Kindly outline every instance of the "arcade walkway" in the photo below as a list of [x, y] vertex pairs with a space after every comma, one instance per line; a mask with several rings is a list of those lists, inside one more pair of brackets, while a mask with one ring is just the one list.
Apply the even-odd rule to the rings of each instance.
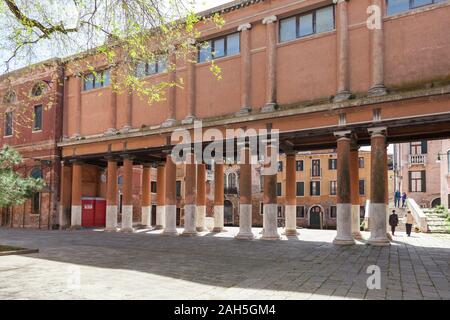
[[[415, 234], [410, 239], [401, 233], [395, 237], [390, 247], [373, 247], [359, 242], [353, 246], [337, 246], [332, 244], [337, 231], [300, 230], [299, 239], [292, 238], [281, 241], [237, 241], [232, 237], [238, 232], [238, 228], [226, 228], [228, 232], [214, 235], [205, 233], [194, 238], [158, 236], [158, 231], [147, 234], [106, 233], [90, 231], [76, 231], [72, 232], [0, 229], [0, 241], [5, 245], [16, 245], [32, 248], [39, 247], [41, 253], [29, 255], [0, 257], [0, 299], [239, 299], [410, 299], [450, 299], [450, 237]], [[366, 290], [367, 266], [374, 264], [380, 266], [382, 273], [381, 290]], [[367, 239], [370, 235], [363, 232], [363, 237]], [[256, 235], [262, 230], [253, 229]]]

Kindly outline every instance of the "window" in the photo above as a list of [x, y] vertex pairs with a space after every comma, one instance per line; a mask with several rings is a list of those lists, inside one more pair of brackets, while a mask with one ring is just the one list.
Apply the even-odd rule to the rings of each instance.
[[205, 42], [201, 44], [198, 55], [198, 62], [205, 62], [214, 59], [238, 54], [240, 51], [240, 33], [234, 33], [223, 37], [213, 39]]
[[311, 181], [310, 184], [310, 195], [313, 196], [320, 196], [320, 181]]
[[108, 70], [104, 70], [102, 71], [95, 73], [97, 74], [92, 74], [92, 73], [85, 76], [84, 81], [84, 91], [88, 91], [94, 89], [101, 88], [109, 85], [110, 83], [110, 71]]
[[156, 181], [151, 181], [151, 193], [157, 193], [157, 185]]
[[426, 192], [426, 171], [410, 171], [409, 174], [409, 192]]
[[321, 176], [320, 161], [321, 160], [312, 160], [312, 164], [311, 175], [313, 177], [317, 177]]
[[277, 218], [282, 219], [284, 218], [283, 213], [283, 206], [279, 205], [278, 204], [277, 211]]
[[280, 197], [282, 196], [282, 183], [277, 183], [277, 191], [276, 189], [277, 193], [277, 196]]
[[303, 206], [296, 206], [296, 217], [297, 219], [301, 219], [305, 218], [305, 207]]
[[413, 155], [418, 155], [427, 154], [427, 141], [425, 140], [421, 140], [423, 141], [415, 142], [411, 142], [410, 145], [410, 154]]
[[298, 38], [304, 37], [312, 34], [325, 32], [334, 30], [335, 26], [335, 21], [334, 6], [328, 6], [323, 8], [314, 10], [306, 13], [284, 19], [280, 21], [280, 42], [289, 41]]
[[282, 172], [283, 170], [283, 162], [282, 161], [278, 161], [278, 172]]
[[303, 171], [304, 169], [304, 164], [303, 160], [299, 160], [297, 161], [296, 162], [296, 171]]
[[365, 196], [365, 180], [359, 180], [359, 195], [363, 196], [364, 194]]
[[304, 189], [304, 182], [297, 182], [296, 185], [296, 195], [297, 197], [302, 196], [306, 195], [305, 194]]
[[358, 161], [359, 163], [359, 168], [362, 169], [365, 167], [365, 161], [364, 157], [359, 157]]
[[335, 206], [331, 206], [330, 209], [330, 218], [332, 219], [336, 219], [337, 217], [337, 207]]
[[40, 214], [40, 208], [41, 200], [40, 193], [36, 192], [35, 191], [32, 195], [32, 200], [31, 198], [32, 204], [32, 214]]
[[447, 1], [445, 0], [387, 0], [387, 15], [391, 15], [404, 12], [413, 9], [423, 6], [437, 3]]
[[337, 195], [337, 181], [330, 181], [330, 195]]
[[3, 98], [3, 103], [6, 104], [11, 104], [16, 102], [16, 96], [15, 92], [11, 91], [8, 91]]
[[329, 159], [329, 170], [337, 170], [337, 159]]
[[37, 167], [33, 169], [30, 174], [30, 177], [34, 179], [42, 179], [43, 177], [42, 170], [38, 167]]
[[31, 95], [34, 97], [37, 97], [41, 96], [44, 92], [46, 86], [44, 82], [37, 82], [33, 87], [31, 91]]
[[264, 206], [263, 202], [260, 202], [260, 215], [263, 215], [264, 213]]
[[176, 181], [176, 197], [181, 197], [181, 181]]
[[136, 77], [140, 78], [143, 77], [152, 75], [165, 72], [167, 71], [167, 61], [166, 57], [158, 57], [155, 62], [144, 62], [142, 61], [136, 64]]
[[13, 134], [13, 116], [12, 112], [6, 112], [5, 115], [4, 132], [4, 136], [12, 136]]
[[33, 118], [33, 131], [38, 131], [42, 130], [43, 114], [43, 109], [42, 105], [39, 105], [34, 107]]

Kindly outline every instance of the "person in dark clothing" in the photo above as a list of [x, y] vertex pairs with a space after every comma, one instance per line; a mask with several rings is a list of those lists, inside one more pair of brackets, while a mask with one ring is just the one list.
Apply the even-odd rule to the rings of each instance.
[[393, 210], [391, 215], [389, 217], [389, 224], [391, 227], [392, 234], [394, 237], [395, 233], [395, 230], [398, 225], [399, 220], [395, 210]]
[[401, 196], [401, 194], [399, 190], [397, 190], [394, 195], [395, 207], [400, 208]]
[[406, 205], [407, 195], [404, 191], [401, 198], [402, 200], [402, 207], [405, 207]]

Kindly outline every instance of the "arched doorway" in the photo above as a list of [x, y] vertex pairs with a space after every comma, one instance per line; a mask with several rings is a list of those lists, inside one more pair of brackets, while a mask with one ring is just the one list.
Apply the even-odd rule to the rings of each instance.
[[321, 207], [319, 206], [314, 206], [310, 208], [309, 215], [310, 221], [309, 219], [310, 224], [310, 228], [317, 229], [322, 229], [322, 217], [323, 211]]
[[233, 223], [233, 206], [231, 202], [232, 201], [226, 200], [224, 202], [224, 225], [232, 225]]
[[441, 198], [438, 198], [434, 199], [431, 203], [431, 208], [436, 208], [436, 207], [441, 205]]

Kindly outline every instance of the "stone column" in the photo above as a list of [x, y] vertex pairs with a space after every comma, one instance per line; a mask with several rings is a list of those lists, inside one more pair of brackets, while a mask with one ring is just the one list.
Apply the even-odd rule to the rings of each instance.
[[142, 198], [141, 209], [142, 213], [141, 218], [141, 223], [143, 227], [151, 228], [152, 224], [151, 205], [150, 182], [151, 184], [151, 168], [152, 168], [151, 164], [143, 164], [142, 183]]
[[337, 94], [334, 99], [335, 102], [341, 102], [346, 100], [350, 98], [351, 94], [350, 89], [350, 71], [349, 48], [349, 41], [348, 18], [348, 0], [337, 0], [337, 15], [337, 32], [338, 40], [337, 44], [338, 48], [338, 56], [337, 61], [338, 65], [337, 72], [337, 79], [338, 89]]
[[356, 141], [352, 141], [351, 145], [350, 154], [350, 176], [351, 186], [350, 186], [352, 210], [352, 235], [354, 239], [362, 239], [360, 231], [360, 206], [359, 183], [359, 149], [358, 145]]
[[337, 209], [337, 235], [334, 241], [334, 244], [343, 245], [347, 245], [354, 244], [355, 242], [352, 236], [352, 216], [351, 193], [350, 166], [350, 153], [351, 131], [343, 131], [334, 133], [337, 139]]
[[193, 150], [186, 151], [186, 159], [187, 159], [185, 175], [185, 190], [184, 225], [184, 230], [182, 234], [184, 236], [197, 236], [196, 225], [196, 213], [197, 208], [196, 204], [197, 192], [197, 173], [196, 171], [197, 167], [194, 155]]
[[121, 232], [133, 232], [133, 205], [132, 188], [133, 184], [132, 180], [133, 176], [133, 162], [132, 158], [128, 155], [123, 155], [123, 179], [122, 194], [123, 192], [122, 201], [122, 225]]
[[[264, 164], [263, 177], [263, 233], [261, 239], [266, 240], [277, 240], [281, 238], [278, 232], [277, 213], [278, 206], [277, 203], [277, 194], [276, 190], [277, 182], [277, 172], [269, 172], [270, 163]], [[267, 146], [266, 156], [271, 158], [272, 153], [276, 151], [274, 146]]]
[[189, 61], [186, 62], [187, 66], [187, 79], [186, 83], [187, 89], [186, 93], [187, 95], [187, 106], [188, 114], [181, 124], [190, 124], [194, 123], [195, 118], [196, 90], [196, 67], [197, 51], [192, 51], [190, 55]]
[[286, 236], [294, 236], [298, 234], [297, 231], [296, 205], [296, 152], [291, 152], [286, 154], [286, 194], [285, 217], [286, 221], [285, 228], [285, 232]]
[[[162, 127], [170, 127], [176, 124], [176, 86], [169, 86], [167, 94], [168, 114], [168, 118], [163, 122]], [[168, 82], [172, 84], [176, 82], [176, 57], [174, 53], [169, 53], [169, 65]]]
[[214, 227], [213, 232], [222, 232], [224, 228], [224, 165], [222, 161], [214, 163], [214, 184], [215, 182], [214, 189]]
[[206, 168], [206, 164], [198, 164], [197, 167], [197, 220], [196, 227], [197, 231], [201, 232], [206, 229], [205, 222], [206, 224]]
[[277, 18], [276, 16], [271, 16], [263, 19], [262, 23], [266, 25], [266, 56], [267, 62], [266, 66], [267, 70], [266, 81], [266, 105], [262, 108], [261, 112], [270, 112], [274, 111], [277, 104], [277, 93], [276, 78], [277, 46], [277, 28], [276, 24]]
[[160, 230], [165, 228], [165, 187], [166, 189], [165, 182], [165, 163], [159, 162], [157, 168], [157, 198], [156, 221], [156, 230]]
[[376, 128], [369, 128], [368, 130], [371, 135], [371, 187], [370, 220], [371, 236], [370, 234], [369, 244], [377, 246], [385, 246], [390, 245], [386, 230], [387, 220], [386, 214], [387, 210], [386, 199], [386, 175], [384, 171], [386, 170], [385, 163], [386, 151], [386, 137], [387, 127], [378, 127]]
[[387, 94], [387, 91], [384, 82], [384, 26], [383, 17], [385, 9], [384, 6], [384, 0], [372, 0], [372, 5], [376, 6], [380, 8], [381, 17], [379, 23], [380, 28], [374, 27], [371, 31], [371, 62], [372, 66], [371, 71], [371, 87], [368, 92], [369, 96], [379, 96]]
[[71, 229], [80, 229], [82, 225], [82, 169], [83, 163], [76, 161], [72, 165], [72, 195], [71, 218]]
[[83, 83], [81, 75], [75, 75], [74, 79], [75, 79], [76, 83], [75, 96], [75, 111], [74, 115], [75, 119], [75, 132], [72, 138], [79, 138], [81, 135], [81, 130], [82, 108], [82, 99], [81, 99], [83, 87]]
[[68, 219], [67, 212], [71, 206], [71, 196], [72, 174], [72, 168], [67, 162], [61, 161], [61, 171], [60, 194], [59, 218], [60, 229], [64, 229], [70, 226], [70, 222]]
[[117, 159], [113, 158], [107, 158], [108, 162], [107, 173], [107, 204], [106, 211], [106, 231], [117, 231], [117, 227], [118, 225], [117, 221], [118, 213], [118, 192]]
[[166, 235], [178, 235], [176, 227], [176, 164], [172, 160], [170, 152], [166, 157], [165, 175], [166, 179], [165, 198], [165, 226], [163, 234]]
[[241, 32], [241, 109], [238, 113], [238, 115], [244, 115], [248, 114], [251, 110], [251, 75], [252, 71], [251, 62], [251, 47], [250, 34], [251, 24], [249, 23], [238, 26], [238, 32]]
[[241, 154], [240, 158], [241, 160], [240, 166], [239, 189], [240, 193], [239, 222], [239, 232], [235, 238], [237, 239], [250, 240], [255, 238], [252, 232], [252, 179], [251, 170], [252, 168], [250, 160], [251, 160], [250, 149], [248, 145], [243, 145], [240, 150]]

